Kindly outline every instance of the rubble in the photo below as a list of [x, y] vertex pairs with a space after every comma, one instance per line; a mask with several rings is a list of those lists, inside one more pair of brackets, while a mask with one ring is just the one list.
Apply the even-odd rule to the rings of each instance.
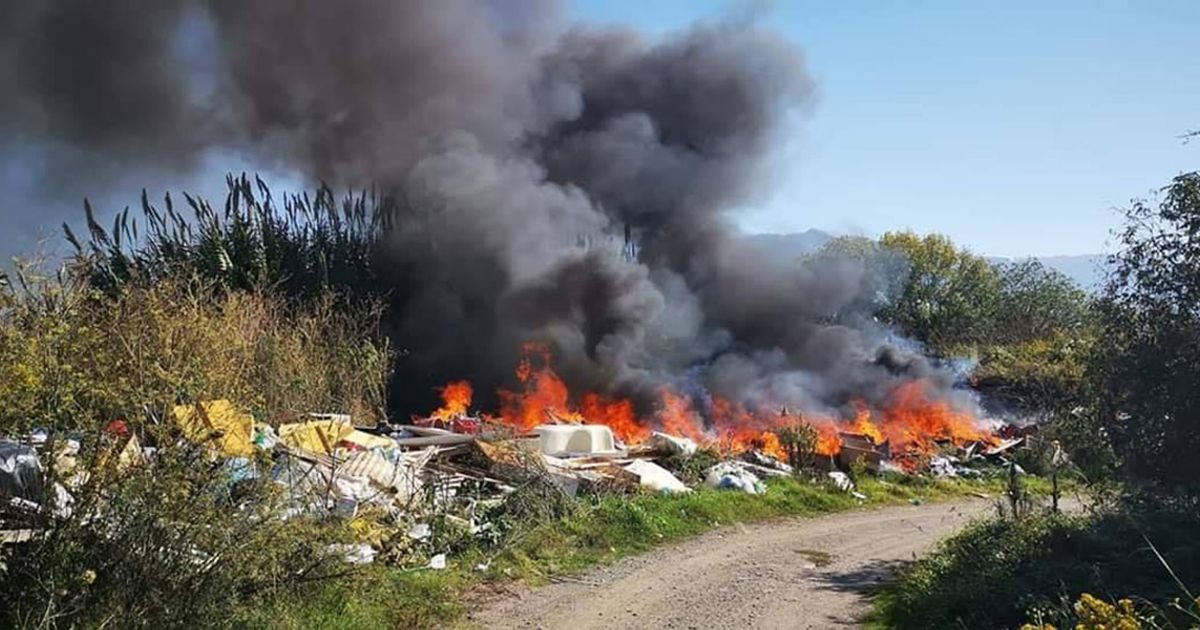
[[839, 465], [845, 469], [849, 469], [855, 465], [860, 463], [873, 472], [879, 471], [883, 461], [890, 459], [891, 455], [889, 443], [885, 441], [878, 445], [869, 435], [842, 432], [838, 434], [842, 444], [837, 459]]
[[852, 491], [855, 487], [855, 485], [848, 475], [840, 471], [830, 471], [828, 476], [839, 490], [846, 492]]
[[638, 476], [640, 485], [653, 491], [666, 494], [691, 492], [692, 490], [671, 473], [662, 467], [647, 460], [637, 459], [624, 466], [626, 470]]
[[[568, 498], [584, 493], [630, 493], [684, 494], [695, 490], [682, 480], [695, 481], [699, 445], [695, 439], [656, 431], [626, 448], [607, 425], [574, 424], [552, 414], [531, 432], [496, 425], [490, 417], [442, 413], [401, 425], [359, 426], [346, 414], [322, 413], [259, 421], [227, 399], [176, 406], [171, 415], [184, 439], [204, 447], [221, 460], [221, 469], [232, 485], [262, 476], [279, 485], [288, 501], [281, 519], [303, 516], [346, 520], [355, 540], [327, 549], [352, 565], [401, 561], [407, 567], [441, 570], [448, 566], [446, 538], [496, 536], [498, 525], [488, 520], [494, 508], [533, 479]], [[862, 433], [840, 432], [840, 450], [814, 458], [810, 470], [827, 476], [834, 486], [860, 500], [866, 500], [846, 473], [857, 466], [880, 472], [961, 477], [1008, 464], [1008, 457], [1028, 440], [1024, 435], [1002, 440], [973, 442], [960, 448], [946, 443], [939, 453], [918, 460]], [[32, 446], [9, 440], [0, 441], [0, 522], [0, 543], [28, 540], [46, 520], [44, 477], [38, 451], [53, 443], [56, 479], [67, 480], [79, 472], [80, 441], [71, 439], [52, 440], [46, 431], [28, 438]], [[766, 492], [765, 478], [793, 476], [797, 472], [765, 442], [736, 447], [718, 446], [726, 458], [703, 469], [702, 486], [756, 495]], [[155, 457], [122, 422], [105, 433], [112, 446], [103, 454], [121, 471]], [[70, 483], [53, 485], [57, 507], [71, 507]]]
[[691, 457], [697, 452], [698, 446], [695, 441], [687, 438], [674, 436], [665, 433], [657, 432], [652, 432], [648, 444], [650, 448], [662, 454], [685, 457]]
[[9, 440], [0, 440], [0, 496], [27, 501], [41, 501], [43, 496], [43, 470], [35, 448], [25, 445]]
[[584, 455], [614, 455], [618, 453], [611, 428], [603, 425], [587, 425], [570, 424], [566, 425], [543, 425], [536, 428], [535, 432], [539, 435], [541, 452], [545, 454], [558, 457]]
[[765, 486], [754, 473], [750, 471], [747, 465], [742, 462], [733, 460], [715, 464], [706, 472], [705, 481], [710, 488], [738, 490], [753, 495], [763, 494], [766, 490]]

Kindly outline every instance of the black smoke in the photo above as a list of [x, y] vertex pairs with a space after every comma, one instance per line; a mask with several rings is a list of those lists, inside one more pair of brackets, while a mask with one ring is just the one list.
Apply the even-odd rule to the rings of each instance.
[[40, 193], [51, 197], [107, 188], [132, 174], [172, 181], [215, 154], [342, 187], [378, 185], [403, 200], [388, 258], [404, 281], [391, 329], [402, 351], [397, 377], [398, 406], [424, 404], [439, 381], [471, 377], [483, 392], [508, 381], [523, 340], [552, 341], [560, 370], [572, 385], [628, 395], [648, 407], [661, 385], [702, 389], [743, 402], [807, 409], [835, 409], [854, 397], [880, 400], [897, 380], [937, 375], [923, 358], [891, 348], [866, 317], [845, 317], [867, 284], [861, 265], [782, 265], [754, 248], [732, 227], [732, 211], [765, 195], [774, 147], [812, 97], [813, 87], [800, 50], [777, 34], [748, 20], [699, 25], [654, 41], [632, 31], [566, 25], [557, 3], [547, 0], [155, 0], [9, 0], [0, 21], [0, 90], [11, 97], [0, 104], [1, 156], [9, 161], [36, 152]]

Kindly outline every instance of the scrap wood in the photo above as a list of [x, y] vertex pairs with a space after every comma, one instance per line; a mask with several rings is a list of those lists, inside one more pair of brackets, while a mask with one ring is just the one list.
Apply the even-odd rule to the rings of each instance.
[[497, 486], [503, 491], [507, 492], [513, 490], [513, 486], [508, 483], [471, 469], [446, 462], [433, 461], [428, 466], [429, 469], [441, 472], [445, 472], [455, 474], [475, 480], [487, 482]]
[[1004, 440], [999, 444], [985, 449], [984, 454], [990, 456], [1001, 455], [1018, 446], [1024, 443], [1025, 439], [1024, 437], [1019, 437], [1017, 438]]
[[447, 435], [461, 435], [452, 431], [436, 427], [413, 425], [398, 425], [396, 429], [408, 432], [421, 437], [425, 437]]
[[531, 461], [535, 461], [534, 456], [520, 451], [513, 447], [505, 444], [476, 440], [474, 444], [477, 450], [493, 465], [521, 468], [528, 468]]
[[402, 438], [394, 440], [395, 446], [412, 448], [430, 446], [450, 446], [464, 444], [468, 444], [477, 440], [474, 436], [450, 433], [445, 435], [437, 435], [408, 438]]
[[595, 456], [586, 456], [588, 457], [568, 458], [554, 458], [553, 461], [559, 466], [575, 470], [584, 470], [609, 467], [615, 465], [623, 466], [635, 461], [649, 461], [654, 458], [630, 458]]
[[44, 530], [26, 529], [14, 529], [12, 530], [0, 530], [0, 545], [21, 543], [30, 541], [36, 536]]
[[599, 468], [579, 471], [575, 471], [573, 476], [581, 482], [588, 484], [596, 491], [600, 492], [613, 491], [619, 491], [627, 493], [635, 491], [640, 487], [641, 477], [616, 465], [605, 468]]

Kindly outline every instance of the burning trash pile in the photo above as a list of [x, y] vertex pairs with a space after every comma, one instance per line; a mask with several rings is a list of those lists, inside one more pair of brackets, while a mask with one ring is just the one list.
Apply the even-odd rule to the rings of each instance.
[[[603, 493], [690, 493], [699, 485], [756, 494], [766, 492], [764, 479], [806, 472], [862, 499], [848, 474], [858, 467], [873, 471], [942, 476], [977, 476], [1024, 441], [1024, 435], [1006, 439], [985, 430], [976, 419], [924, 394], [918, 381], [896, 390], [892, 406], [876, 411], [860, 405], [854, 418], [813, 417], [783, 410], [767, 413], [713, 398], [702, 413], [692, 398], [665, 389], [654, 418], [639, 418], [631, 401], [585, 393], [576, 404], [544, 355], [527, 355], [517, 369], [520, 391], [501, 390], [499, 414], [473, 413], [473, 386], [455, 381], [442, 388], [443, 407], [406, 425], [357, 426], [349, 415], [314, 414], [273, 425], [259, 421], [230, 401], [219, 400], [175, 407], [171, 420], [181, 439], [200, 446], [230, 474], [230, 483], [266, 475], [286, 493], [288, 506], [280, 518], [311, 515], [348, 521], [359, 542], [329, 549], [352, 564], [372, 563], [379, 557], [401, 565], [442, 569], [459, 541], [500, 539], [493, 517], [517, 489], [539, 482], [562, 498]], [[74, 439], [58, 440], [55, 452], [47, 452], [47, 432], [36, 432], [23, 440], [0, 440], [0, 529], [5, 543], [18, 543], [34, 537], [47, 520], [71, 513], [73, 491], [87, 474], [75, 469], [81, 443]], [[104, 430], [118, 469], [127, 469], [156, 456], [156, 449], [146, 447], [118, 420]], [[52, 457], [57, 480], [47, 489], [42, 462]], [[55, 514], [41, 506], [51, 492]]]
[[[517, 387], [497, 391], [498, 413], [473, 411], [475, 388], [467, 381], [452, 382], [440, 389], [442, 407], [407, 424], [378, 423], [363, 427], [347, 414], [311, 414], [261, 421], [228, 399], [175, 406], [167, 420], [170, 439], [199, 449], [217, 474], [227, 475], [231, 497], [242, 480], [270, 480], [286, 497], [277, 518], [315, 517], [348, 523], [356, 542], [332, 545], [328, 551], [355, 565], [383, 561], [407, 567], [446, 568], [447, 556], [470, 542], [494, 543], [504, 539], [507, 502], [524, 489], [537, 488], [544, 503], [608, 493], [688, 494], [699, 487], [764, 494], [768, 478], [802, 474], [865, 500], [851, 480], [858, 470], [941, 477], [981, 476], [1024, 441], [1025, 435], [991, 433], [976, 417], [933, 395], [919, 379], [900, 384], [879, 409], [856, 401], [852, 417], [819, 416], [780, 409], [753, 408], [714, 396], [698, 396], [663, 387], [654, 408], [644, 413], [633, 400], [594, 393], [572, 396], [566, 382], [552, 369], [547, 348], [530, 344], [515, 370]], [[87, 481], [89, 471], [79, 464], [83, 438], [50, 439], [47, 431], [37, 431], [22, 440], [0, 440], [0, 529], [5, 543], [19, 543], [37, 536], [50, 520], [69, 517], [75, 505], [74, 495]], [[154, 460], [163, 444], [145, 445], [123, 421], [113, 421], [104, 429], [102, 456], [118, 473]], [[51, 476], [42, 463], [53, 463]]]

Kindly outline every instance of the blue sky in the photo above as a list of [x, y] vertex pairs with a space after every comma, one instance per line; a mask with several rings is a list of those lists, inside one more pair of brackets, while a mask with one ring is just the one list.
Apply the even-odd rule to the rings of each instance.
[[[892, 228], [942, 232], [979, 253], [1007, 256], [1102, 253], [1119, 218], [1114, 209], [1151, 194], [1179, 172], [1200, 168], [1200, 140], [1185, 145], [1178, 136], [1200, 125], [1200, 2], [1114, 0], [1034, 2], [907, 1], [903, 2], [782, 1], [755, 4], [759, 22], [781, 30], [803, 50], [819, 91], [814, 105], [789, 132], [775, 166], [776, 184], [766, 199], [741, 213], [741, 225], [750, 231], [787, 232], [810, 228], [875, 235]], [[572, 18], [593, 22], [626, 24], [660, 36], [701, 19], [718, 19], [744, 6], [716, 0], [572, 0]]]

